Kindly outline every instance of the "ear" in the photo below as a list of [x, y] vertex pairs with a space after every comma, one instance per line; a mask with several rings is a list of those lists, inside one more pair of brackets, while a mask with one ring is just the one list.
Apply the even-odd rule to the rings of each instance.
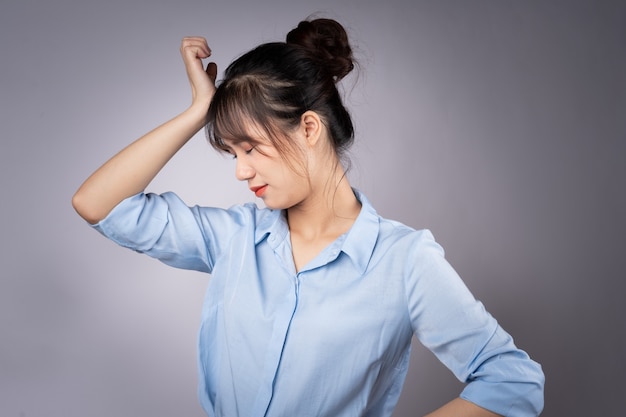
[[324, 126], [320, 117], [316, 112], [310, 110], [302, 114], [301, 120], [301, 128], [304, 134], [307, 145], [311, 147], [315, 146], [318, 142], [322, 135], [324, 131]]

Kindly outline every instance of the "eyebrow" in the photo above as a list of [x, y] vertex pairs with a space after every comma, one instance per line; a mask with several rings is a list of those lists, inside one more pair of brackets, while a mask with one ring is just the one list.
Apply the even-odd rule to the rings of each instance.
[[247, 137], [243, 138], [231, 139], [227, 139], [223, 140], [224, 144], [227, 140], [227, 142], [233, 145], [238, 145], [244, 142], [253, 142], [253, 140], [251, 138]]
[[247, 143], [251, 144], [255, 146], [258, 144], [264, 143], [264, 142], [258, 139], [252, 137], [248, 135], [243, 136], [235, 138], [222, 138], [221, 141], [223, 145], [227, 147], [231, 145], [236, 146], [234, 145], [239, 145], [242, 143]]

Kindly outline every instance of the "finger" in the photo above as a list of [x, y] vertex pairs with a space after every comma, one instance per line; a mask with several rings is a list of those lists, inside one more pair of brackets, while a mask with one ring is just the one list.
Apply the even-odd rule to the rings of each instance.
[[211, 53], [205, 38], [201, 37], [185, 37], [181, 43], [181, 52], [185, 55], [189, 54], [191, 57], [195, 57], [203, 59], [208, 57]]
[[217, 65], [213, 62], [211, 62], [207, 65], [206, 72], [214, 85], [216, 80], [217, 74]]

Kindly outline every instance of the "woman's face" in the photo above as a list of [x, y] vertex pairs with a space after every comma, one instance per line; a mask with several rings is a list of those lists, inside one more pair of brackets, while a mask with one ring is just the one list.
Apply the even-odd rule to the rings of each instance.
[[[235, 175], [238, 180], [247, 182], [250, 189], [256, 196], [262, 199], [268, 208], [277, 209], [286, 209], [300, 204], [308, 198], [311, 192], [311, 185], [306, 171], [297, 172], [292, 165], [299, 167], [299, 163], [289, 164], [269, 140], [255, 135], [253, 140], [223, 140], [228, 152], [236, 159], [236, 166]], [[297, 130], [290, 135], [289, 140], [299, 140]]]

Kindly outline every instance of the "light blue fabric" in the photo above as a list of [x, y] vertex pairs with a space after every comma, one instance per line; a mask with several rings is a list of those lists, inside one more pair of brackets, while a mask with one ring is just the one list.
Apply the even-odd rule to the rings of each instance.
[[397, 402], [408, 367], [411, 337], [414, 333], [460, 380], [468, 383], [461, 397], [505, 416], [537, 416], [542, 409], [544, 377], [540, 366], [515, 346], [512, 339], [472, 295], [444, 257], [444, 253], [428, 230], [417, 231], [399, 223], [380, 218], [362, 193], [355, 192], [363, 207], [353, 227], [296, 274], [291, 252], [288, 225], [282, 212], [257, 208], [254, 203], [225, 209], [186, 206], [175, 194], [138, 194], [122, 202], [94, 228], [119, 244], [147, 254], [173, 266], [211, 273], [202, 312], [198, 357], [200, 402], [209, 416], [232, 417], [283, 416], [390, 416]]

